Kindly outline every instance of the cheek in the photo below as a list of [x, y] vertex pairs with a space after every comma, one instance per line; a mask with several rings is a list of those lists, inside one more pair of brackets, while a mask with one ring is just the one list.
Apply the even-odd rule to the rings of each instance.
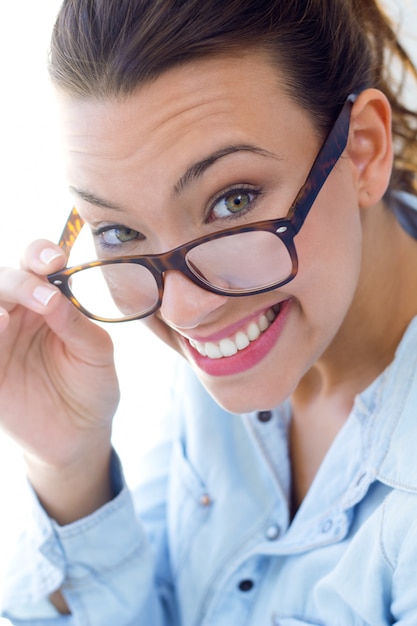
[[141, 320], [141, 323], [151, 332], [166, 344], [180, 354], [183, 355], [182, 345], [181, 344], [178, 337], [178, 334], [173, 331], [166, 323], [159, 319], [155, 314]]
[[342, 322], [354, 298], [360, 277], [362, 254], [362, 236], [360, 214], [354, 194], [348, 192], [343, 196], [343, 192], [332, 194], [330, 189], [313, 207], [296, 241], [299, 259], [299, 273], [294, 283], [294, 294], [298, 299], [304, 312], [313, 315], [318, 325], [326, 327], [331, 332], [335, 332]]

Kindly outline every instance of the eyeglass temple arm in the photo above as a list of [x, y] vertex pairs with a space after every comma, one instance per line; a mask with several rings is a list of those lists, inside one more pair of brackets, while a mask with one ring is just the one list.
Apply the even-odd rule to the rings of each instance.
[[348, 141], [350, 124], [350, 116], [352, 107], [359, 94], [353, 93], [348, 96], [333, 127], [329, 133], [325, 141], [321, 150], [313, 164], [305, 184], [300, 191], [293, 204], [293, 209], [294, 213], [292, 219], [295, 234], [297, 234], [303, 224], [312, 205], [333, 168], [345, 149]]
[[68, 256], [85, 222], [78, 213], [76, 208], [74, 206], [68, 218], [59, 240], [59, 245], [64, 251], [67, 256]]

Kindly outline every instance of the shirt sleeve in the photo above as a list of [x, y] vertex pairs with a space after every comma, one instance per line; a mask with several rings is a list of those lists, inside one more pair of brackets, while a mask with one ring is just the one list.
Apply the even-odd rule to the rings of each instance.
[[[107, 626], [112, 623], [121, 626], [176, 626], [178, 622], [167, 556], [165, 520], [166, 514], [165, 496], [166, 488], [166, 458], [170, 454], [166, 443], [154, 452], [155, 466], [159, 468], [155, 477], [133, 496], [125, 484], [118, 458], [114, 453], [112, 464], [112, 480], [118, 494], [113, 500], [88, 517], [62, 527], [47, 516], [33, 493], [31, 523], [19, 542], [8, 576], [3, 601], [3, 615], [16, 625], [35, 626], [74, 626], [80, 624], [95, 626]], [[49, 597], [57, 588], [61, 590], [71, 612], [71, 616], [60, 615], [49, 601]], [[140, 522], [134, 501], [139, 501], [144, 520]]]

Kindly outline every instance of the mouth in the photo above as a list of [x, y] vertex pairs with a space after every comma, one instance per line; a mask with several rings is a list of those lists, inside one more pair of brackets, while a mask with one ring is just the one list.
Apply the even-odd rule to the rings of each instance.
[[291, 304], [291, 299], [281, 302], [260, 313], [258, 317], [250, 321], [247, 326], [227, 337], [214, 341], [204, 342], [183, 337], [184, 344], [192, 360], [199, 369], [212, 376], [225, 376], [240, 373], [253, 367], [258, 363], [270, 352], [277, 342], [283, 329]]
[[257, 319], [250, 322], [246, 329], [241, 330], [229, 337], [224, 338], [217, 342], [200, 342], [192, 339], [188, 339], [191, 346], [202, 356], [211, 359], [219, 359], [231, 357], [235, 355], [240, 351], [244, 350], [253, 342], [257, 341], [261, 335], [268, 329], [275, 320], [280, 311], [281, 305], [280, 304], [272, 306], [266, 311], [259, 315]]

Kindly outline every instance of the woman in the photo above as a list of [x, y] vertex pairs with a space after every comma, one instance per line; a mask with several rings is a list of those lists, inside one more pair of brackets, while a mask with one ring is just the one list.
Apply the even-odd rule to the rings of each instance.
[[[416, 624], [417, 598], [413, 573], [417, 553], [415, 436], [417, 312], [416, 113], [406, 108], [393, 67], [415, 80], [417, 73], [374, 0], [174, 1], [66, 0], [60, 12], [52, 38], [50, 70], [57, 94], [68, 164], [68, 181], [76, 203], [59, 246], [39, 240], [27, 249], [21, 270], [3, 269], [0, 275], [1, 397], [2, 426], [23, 446], [34, 495], [34, 525], [22, 540], [4, 602], [4, 613], [16, 624], [104, 624], [156, 626]], [[123, 482], [119, 461], [111, 449], [111, 423], [119, 393], [109, 336], [89, 318], [113, 321], [140, 319], [192, 365], [179, 374], [172, 410], [173, 437], [155, 452], [150, 480], [132, 497]], [[84, 222], [92, 229], [98, 262], [64, 270], [68, 253]]]

